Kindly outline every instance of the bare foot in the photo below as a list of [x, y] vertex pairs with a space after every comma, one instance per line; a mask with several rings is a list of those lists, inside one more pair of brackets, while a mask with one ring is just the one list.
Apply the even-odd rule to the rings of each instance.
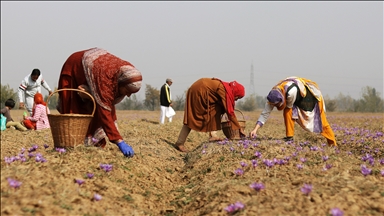
[[210, 137], [209, 140], [210, 142], [217, 141], [222, 141], [223, 139], [219, 137]]
[[188, 151], [185, 147], [184, 145], [174, 145], [174, 147], [178, 150], [182, 152], [188, 152]]

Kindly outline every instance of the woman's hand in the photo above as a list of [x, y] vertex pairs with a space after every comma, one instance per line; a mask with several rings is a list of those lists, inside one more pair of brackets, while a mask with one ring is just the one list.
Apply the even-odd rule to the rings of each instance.
[[[84, 85], [80, 85], [79, 84], [78, 89], [85, 92], [90, 93], [90, 90], [88, 86]], [[87, 94], [80, 92], [78, 92], [78, 95], [83, 99], [90, 99], [90, 98]]]
[[257, 131], [260, 127], [260, 125], [258, 124], [256, 124], [255, 128], [250, 132], [249, 136], [252, 140], [252, 138], [256, 138], [257, 136]]

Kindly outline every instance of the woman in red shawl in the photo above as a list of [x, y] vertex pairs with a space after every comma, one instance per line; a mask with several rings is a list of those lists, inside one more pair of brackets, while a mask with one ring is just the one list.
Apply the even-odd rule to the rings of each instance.
[[43, 129], [50, 128], [50, 125], [47, 114], [49, 114], [49, 109], [47, 109], [47, 105], [44, 101], [43, 97], [41, 93], [36, 93], [34, 96], [34, 103], [32, 111], [32, 115], [28, 117], [24, 115], [24, 120], [23, 122], [25, 126], [29, 129], [35, 130], [39, 130]]
[[228, 118], [232, 123], [232, 129], [240, 131], [241, 136], [245, 136], [244, 132], [238, 122], [234, 112], [235, 101], [245, 96], [244, 87], [235, 81], [231, 82], [224, 82], [216, 78], [201, 78], [191, 85], [187, 92], [185, 105], [183, 126], [181, 130], [177, 141], [175, 145], [176, 149], [183, 152], [188, 152], [184, 145], [187, 137], [192, 129], [201, 132], [213, 132], [221, 129], [221, 115], [225, 113], [227, 114]]
[[[141, 87], [142, 77], [141, 73], [129, 62], [121, 59], [100, 48], [92, 48], [92, 49], [75, 52], [67, 59], [62, 68], [58, 85], [58, 89], [62, 89], [71, 88], [86, 91], [94, 97], [96, 104], [96, 108], [94, 116], [90, 124], [84, 144], [105, 147], [106, 143], [106, 137], [110, 141], [116, 144], [125, 156], [130, 157], [134, 155], [133, 148], [124, 141], [118, 130], [115, 105], [124, 99], [125, 96], [129, 97], [130, 95], [139, 91]], [[92, 114], [93, 106], [93, 102], [84, 94], [73, 91], [59, 91], [59, 98], [58, 111], [62, 114], [74, 113], [75, 114]]]

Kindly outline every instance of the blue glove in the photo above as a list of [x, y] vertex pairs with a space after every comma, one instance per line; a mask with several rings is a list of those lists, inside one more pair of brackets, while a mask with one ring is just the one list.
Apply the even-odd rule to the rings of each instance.
[[117, 145], [122, 153], [124, 154], [124, 156], [128, 157], [132, 157], [134, 156], [134, 152], [131, 146], [130, 146], [126, 143], [124, 141], [120, 141], [122, 142], [117, 143]]

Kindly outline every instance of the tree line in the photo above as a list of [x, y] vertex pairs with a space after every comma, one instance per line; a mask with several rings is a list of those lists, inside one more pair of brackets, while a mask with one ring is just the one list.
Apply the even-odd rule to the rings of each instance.
[[[362, 88], [361, 93], [361, 98], [357, 99], [354, 99], [348, 95], [340, 93], [335, 97], [331, 99], [329, 96], [324, 96], [325, 103], [327, 112], [384, 112], [384, 102], [375, 88], [367, 86]], [[145, 90], [145, 100], [139, 100], [135, 94], [128, 98], [126, 97], [123, 101], [116, 105], [116, 109], [121, 110], [147, 110], [152, 111], [160, 109], [160, 102], [159, 100], [160, 90], [146, 83]], [[255, 94], [251, 94], [236, 102], [236, 108], [243, 111], [254, 111], [258, 109], [263, 109], [266, 102], [266, 96], [262, 96]], [[1, 84], [1, 108], [3, 108], [6, 100], [10, 98], [14, 99], [16, 102], [15, 108], [18, 109], [18, 98], [17, 93], [14, 89], [10, 88], [9, 84], [5, 85]], [[182, 95], [176, 96], [173, 100], [173, 109], [180, 111], [184, 109], [186, 90]], [[49, 98], [48, 105], [49, 109], [56, 109], [58, 98], [58, 94], [56, 93]], [[44, 100], [47, 101], [48, 96], [45, 96]]]

